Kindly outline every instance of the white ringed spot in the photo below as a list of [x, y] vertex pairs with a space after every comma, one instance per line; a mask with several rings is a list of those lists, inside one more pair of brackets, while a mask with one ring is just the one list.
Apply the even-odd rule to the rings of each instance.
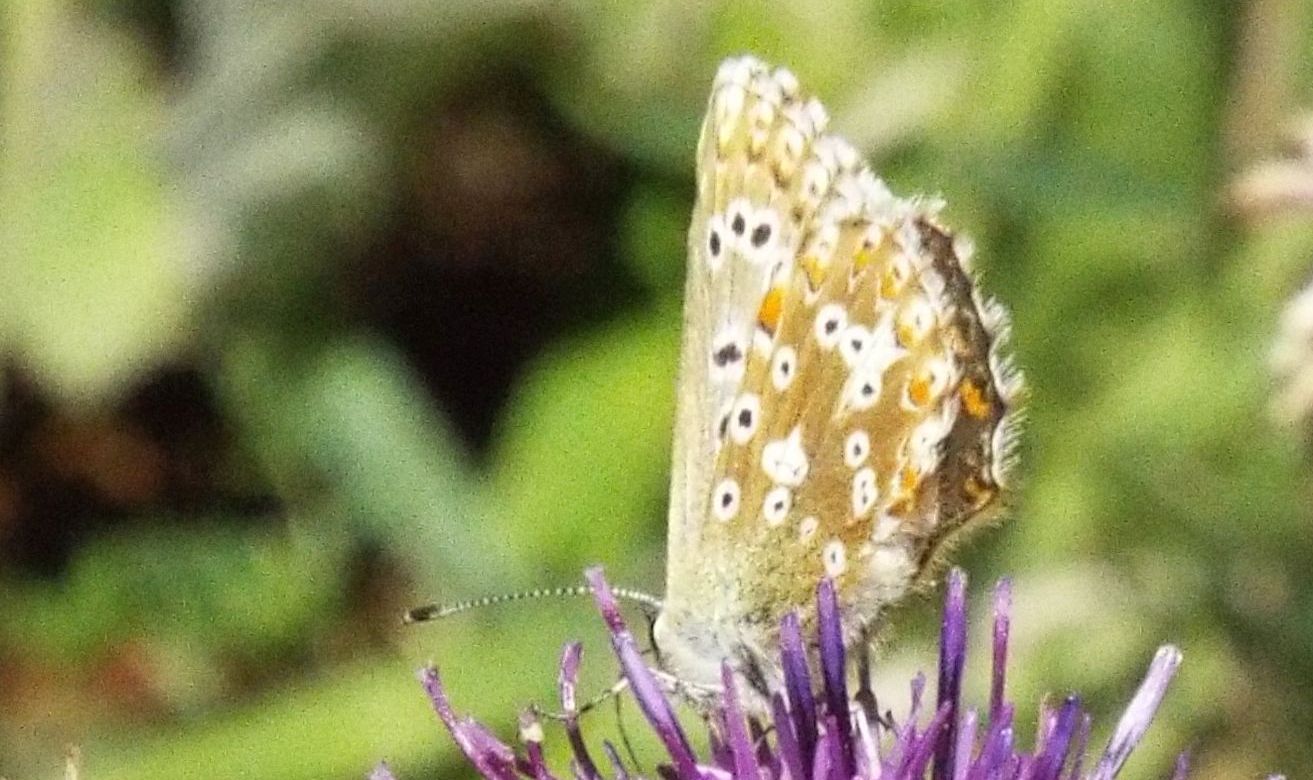
[[844, 307], [835, 303], [830, 303], [820, 308], [815, 321], [814, 334], [817, 342], [822, 350], [829, 351], [837, 344], [847, 323], [847, 313]]
[[762, 509], [763, 515], [768, 525], [774, 527], [783, 523], [792, 507], [792, 494], [789, 488], [779, 484], [773, 488], [766, 494]]
[[738, 482], [731, 478], [727, 478], [717, 485], [713, 493], [713, 512], [720, 521], [727, 521], [735, 517], [739, 512], [741, 495]]
[[866, 431], [861, 429], [852, 431], [847, 437], [844, 446], [844, 462], [850, 469], [855, 469], [861, 466], [869, 456], [871, 447], [870, 439]]
[[853, 324], [844, 329], [838, 343], [840, 354], [849, 368], [854, 368], [860, 363], [871, 342], [872, 335], [870, 330], [859, 324]]
[[831, 578], [840, 576], [846, 570], [846, 549], [842, 541], [835, 539], [827, 543], [822, 552], [822, 558], [826, 574]]
[[797, 353], [793, 347], [785, 345], [776, 349], [772, 361], [771, 371], [772, 383], [777, 391], [782, 392], [790, 386], [797, 371]]
[[855, 517], [862, 518], [874, 508], [878, 497], [878, 492], [875, 471], [870, 467], [866, 467], [857, 472], [853, 477], [852, 486], [852, 508]]
[[748, 443], [759, 427], [761, 414], [761, 406], [759, 397], [754, 394], [748, 393], [740, 397], [731, 411], [729, 425], [731, 438], [737, 443], [741, 445]]

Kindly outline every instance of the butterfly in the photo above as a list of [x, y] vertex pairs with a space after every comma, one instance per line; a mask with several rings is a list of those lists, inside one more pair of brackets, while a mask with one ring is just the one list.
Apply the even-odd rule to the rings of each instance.
[[1004, 352], [1010, 324], [1004, 307], [983, 297], [969, 265], [972, 247], [937, 223], [938, 201], [896, 198], [851, 145], [827, 131], [828, 114], [789, 71], [746, 56], [726, 61], [716, 75], [697, 148], [696, 201], [691, 217], [670, 496], [666, 594], [652, 631], [659, 664], [669, 676], [692, 689], [719, 690], [722, 659], [760, 708], [780, 686], [779, 627], [785, 613], [797, 613], [805, 636], [815, 636], [817, 583], [827, 576], [835, 584], [847, 648], [868, 641], [886, 609], [931, 579], [944, 549], [965, 530], [984, 524], [1004, 507], [1016, 442], [1022, 379]]

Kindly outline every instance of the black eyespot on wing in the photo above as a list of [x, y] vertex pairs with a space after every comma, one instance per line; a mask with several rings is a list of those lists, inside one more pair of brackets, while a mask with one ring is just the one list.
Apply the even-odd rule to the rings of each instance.
[[753, 246], [759, 248], [765, 245], [770, 238], [771, 234], [771, 226], [765, 222], [755, 227], [751, 235], [750, 240]]
[[736, 363], [744, 357], [743, 352], [739, 345], [735, 342], [729, 342], [713, 353], [713, 361], [717, 367], [723, 368], [731, 363]]
[[734, 215], [731, 224], [731, 229], [737, 236], [742, 236], [746, 228], [746, 223], [744, 217], [740, 212]]

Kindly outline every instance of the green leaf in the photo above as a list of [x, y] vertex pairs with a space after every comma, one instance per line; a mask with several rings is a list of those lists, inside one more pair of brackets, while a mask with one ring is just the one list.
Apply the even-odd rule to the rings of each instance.
[[[492, 494], [500, 509], [495, 520], [502, 528], [494, 530], [516, 548], [531, 552], [541, 564], [576, 575], [582, 566], [594, 562], [610, 563], [619, 581], [637, 568], [627, 558], [642, 547], [635, 538], [659, 538], [667, 480], [677, 343], [674, 311], [660, 311], [557, 348], [544, 357], [523, 385], [502, 424], [494, 454]], [[641, 572], [657, 569], [645, 560]]]
[[143, 52], [132, 41], [77, 14], [71, 3], [21, 0], [7, 7], [3, 93], [4, 122], [0, 133], [0, 273], [6, 281], [0, 291], [0, 335], [8, 352], [18, 353], [48, 388], [69, 400], [94, 401], [102, 399], [176, 349], [188, 334], [188, 302], [181, 236], [168, 206], [165, 171], [154, 146], [160, 118], [160, 94], [152, 85]]

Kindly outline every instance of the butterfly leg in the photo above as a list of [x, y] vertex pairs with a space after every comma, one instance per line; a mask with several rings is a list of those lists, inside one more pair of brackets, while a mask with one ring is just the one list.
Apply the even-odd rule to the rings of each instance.
[[690, 682], [659, 669], [650, 669], [653, 675], [666, 691], [666, 692], [693, 704], [700, 711], [709, 711], [714, 708], [718, 698], [723, 692], [719, 686], [710, 686]]
[[869, 638], [865, 637], [856, 645], [858, 690], [854, 698], [857, 705], [863, 712], [869, 723], [882, 725], [878, 711], [878, 704], [871, 685], [872, 677], [870, 659], [871, 652]]
[[880, 714], [878, 702], [871, 685], [873, 677], [871, 669], [871, 640], [874, 632], [868, 629], [863, 638], [854, 646], [857, 662], [857, 675], [858, 689], [854, 697], [855, 706], [861, 709], [868, 723], [873, 724], [890, 731], [895, 731], [895, 725], [891, 711]]
[[622, 743], [636, 772], [640, 775], [646, 774], [630, 739], [623, 715], [621, 698], [617, 696], [613, 698], [617, 730]]
[[612, 686], [591, 698], [574, 710], [562, 712], [547, 711], [536, 705], [531, 705], [531, 710], [538, 716], [548, 720], [559, 722], [567, 722], [577, 718], [613, 698], [619, 701], [619, 694], [629, 687], [628, 679], [621, 676]]

